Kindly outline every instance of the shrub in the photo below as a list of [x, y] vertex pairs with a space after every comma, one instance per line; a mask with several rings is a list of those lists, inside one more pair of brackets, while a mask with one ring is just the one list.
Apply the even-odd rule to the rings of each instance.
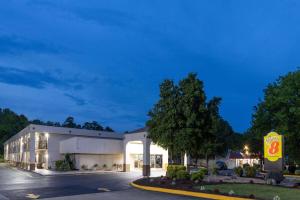
[[4, 156], [0, 154], [0, 163], [4, 162]]
[[283, 172], [283, 174], [290, 174], [288, 170], [286, 168]]
[[245, 169], [245, 173], [246, 177], [255, 177], [256, 175], [256, 168], [254, 167], [246, 167]]
[[212, 168], [211, 172], [213, 175], [217, 175], [218, 174], [218, 170], [215, 166], [214, 168]]
[[70, 154], [66, 153], [68, 154], [65, 154], [65, 159], [64, 159], [66, 163], [68, 163], [70, 169], [74, 170], [75, 169], [75, 165], [73, 159], [72, 159]]
[[198, 172], [192, 173], [191, 176], [191, 180], [194, 181], [199, 180], [197, 181], [202, 181], [204, 177], [204, 176], [203, 172], [199, 171]]
[[206, 168], [203, 168], [199, 169], [198, 173], [199, 172], [203, 173], [203, 175], [208, 175], [208, 170]]
[[300, 175], [300, 170], [296, 170], [295, 173], [295, 175]]
[[87, 165], [83, 164], [81, 167], [82, 170], [87, 170], [88, 169]]
[[69, 163], [68, 163], [64, 160], [59, 160], [55, 161], [55, 164], [56, 170], [61, 171], [67, 171], [71, 170]]
[[189, 179], [190, 176], [188, 172], [184, 170], [180, 170], [176, 172], [176, 179], [182, 180], [186, 180]]
[[250, 167], [250, 164], [246, 163], [244, 165], [243, 163], [243, 168]]
[[71, 170], [70, 166], [68, 162], [64, 161], [61, 166], [60, 169], [60, 171], [70, 171]]
[[254, 162], [253, 166], [256, 170], [260, 170], [260, 164], [255, 164]]
[[62, 163], [63, 165], [64, 160], [58, 160], [56, 161], [55, 162], [55, 166], [56, 170], [60, 170], [61, 168]]
[[103, 163], [102, 168], [106, 169], [104, 168], [107, 168], [107, 166], [108, 165], [104, 164]]
[[296, 166], [292, 165], [289, 165], [288, 168], [288, 170], [290, 174], [294, 174], [296, 170]]
[[240, 167], [236, 167], [234, 168], [234, 172], [237, 176], [241, 177], [243, 174], [243, 168], [239, 166]]
[[182, 165], [169, 165], [167, 168], [167, 177], [172, 178], [176, 177], [177, 170], [178, 171], [182, 170], [185, 171], [186, 169], [186, 167]]
[[98, 164], [94, 164], [93, 167], [96, 168], [98, 167]]
[[265, 178], [267, 182], [271, 180], [271, 181], [274, 180], [278, 185], [282, 180], [283, 182], [284, 178], [283, 173], [279, 172], [275, 172], [269, 171], [271, 172], [268, 172]]

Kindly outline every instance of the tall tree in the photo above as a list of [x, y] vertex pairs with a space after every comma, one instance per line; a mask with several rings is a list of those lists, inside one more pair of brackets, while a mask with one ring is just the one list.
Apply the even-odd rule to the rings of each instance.
[[296, 161], [300, 164], [300, 150], [299, 146], [300, 142], [300, 71], [299, 69], [294, 72], [291, 72], [284, 76], [279, 77], [277, 81], [268, 85], [264, 92], [264, 98], [255, 108], [252, 121], [252, 126], [246, 134], [252, 150], [259, 152], [262, 152], [263, 145], [262, 143], [264, 135], [273, 130], [285, 135], [285, 152], [290, 161]]
[[85, 122], [83, 126], [82, 127], [83, 129], [94, 130], [98, 130], [103, 131], [104, 129], [98, 122], [94, 121], [90, 122]]
[[219, 144], [217, 144], [217, 125], [220, 119], [218, 107], [220, 103], [221, 99], [216, 97], [206, 103], [206, 96], [203, 87], [203, 82], [198, 79], [196, 74], [192, 73], [180, 81], [178, 87], [170, 80], [165, 80], [160, 86], [160, 98], [149, 114], [150, 119], [148, 120], [147, 125], [149, 128], [149, 136], [154, 142], [167, 149], [173, 154], [181, 154], [186, 153], [195, 158], [199, 158], [203, 156], [208, 157], [215, 154], [215, 150]]
[[0, 109], [0, 154], [3, 154], [4, 146], [3, 148], [3, 143], [8, 139], [17, 133], [28, 125], [28, 119], [23, 115], [19, 115], [15, 113], [9, 109]]
[[179, 134], [180, 128], [181, 119], [181, 115], [178, 109], [179, 99], [179, 92], [177, 87], [172, 80], [165, 80], [160, 86], [160, 98], [148, 114], [150, 118], [146, 123], [149, 128], [149, 136], [153, 142], [161, 146], [166, 149], [168, 149], [170, 153], [171, 161], [172, 163], [176, 154], [181, 151], [181, 147], [177, 143], [178, 141], [176, 135]]
[[107, 126], [108, 127], [105, 127], [104, 131], [110, 132], [114, 132], [114, 131], [111, 127]]
[[62, 125], [63, 127], [74, 128], [78, 128], [78, 127], [74, 120], [74, 117], [70, 116], [69, 117], [68, 116]]
[[207, 121], [204, 119], [207, 119], [206, 114], [207, 116], [206, 101], [206, 96], [203, 87], [203, 82], [198, 79], [196, 74], [190, 73], [188, 76], [179, 82], [179, 112], [181, 116], [181, 121], [179, 134], [177, 135], [179, 144], [181, 151], [188, 154], [193, 156], [195, 158], [199, 157], [199, 145], [201, 145], [207, 132]]

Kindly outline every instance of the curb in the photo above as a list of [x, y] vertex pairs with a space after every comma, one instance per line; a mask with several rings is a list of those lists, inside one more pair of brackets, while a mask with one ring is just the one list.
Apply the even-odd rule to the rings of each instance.
[[221, 195], [204, 193], [200, 192], [196, 192], [181, 190], [169, 189], [156, 187], [146, 186], [139, 185], [132, 182], [131, 185], [132, 186], [139, 189], [150, 191], [166, 193], [178, 195], [188, 196], [193, 197], [203, 198], [217, 200], [251, 200], [247, 198], [236, 197], [232, 197]]

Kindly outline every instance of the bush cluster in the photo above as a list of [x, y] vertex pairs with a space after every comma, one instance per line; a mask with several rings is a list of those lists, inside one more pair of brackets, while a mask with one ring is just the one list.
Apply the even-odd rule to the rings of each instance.
[[234, 168], [234, 173], [238, 176], [240, 177], [243, 176], [243, 168], [239, 166]]
[[176, 178], [177, 174], [177, 172], [182, 170], [185, 171], [186, 171], [186, 167], [182, 165], [168, 165], [167, 170], [167, 174], [166, 172], [167, 177], [172, 178]]
[[176, 172], [176, 179], [182, 180], [186, 180], [189, 179], [190, 175], [187, 171], [183, 170], [180, 170]]
[[208, 170], [206, 169], [200, 169], [199, 171], [191, 174], [191, 180], [194, 181], [199, 180], [197, 181], [202, 181], [204, 177], [204, 175], [208, 174]]
[[257, 171], [255, 167], [252, 167], [248, 166], [250, 167], [245, 167], [244, 171], [245, 169], [245, 173], [246, 177], [253, 177], [251, 178], [256, 177], [256, 173]]
[[69, 163], [64, 160], [58, 160], [55, 162], [56, 170], [59, 171], [70, 171], [71, 169], [70, 165], [69, 164]]
[[73, 170], [75, 169], [75, 165], [70, 155], [71, 154], [66, 154], [64, 160], [59, 160], [55, 161], [55, 166], [56, 170], [61, 171], [68, 171]]

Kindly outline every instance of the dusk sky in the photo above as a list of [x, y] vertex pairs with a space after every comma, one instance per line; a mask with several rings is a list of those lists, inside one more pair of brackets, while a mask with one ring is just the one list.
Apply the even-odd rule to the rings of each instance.
[[32, 119], [38, 118], [42, 120], [62, 121], [69, 115], [73, 116], [78, 123], [95, 120], [118, 131], [124, 131], [143, 127], [149, 110], [158, 99], [160, 83], [167, 78], [177, 81], [184, 77], [190, 72], [196, 72], [205, 85], [205, 90], [209, 98], [216, 96], [222, 97], [221, 114], [233, 127], [235, 131], [242, 132], [249, 128], [254, 107], [263, 96], [263, 90], [268, 83], [275, 81], [277, 77], [297, 69], [300, 63], [300, 1], [268, 0], [233, 1], [227, 0], [198, 0], [190, 1], [160, 0], [143, 1], [87, 0], [57, 0], [41, 1], [1, 0], [0, 8], [0, 108], [9, 108]]

